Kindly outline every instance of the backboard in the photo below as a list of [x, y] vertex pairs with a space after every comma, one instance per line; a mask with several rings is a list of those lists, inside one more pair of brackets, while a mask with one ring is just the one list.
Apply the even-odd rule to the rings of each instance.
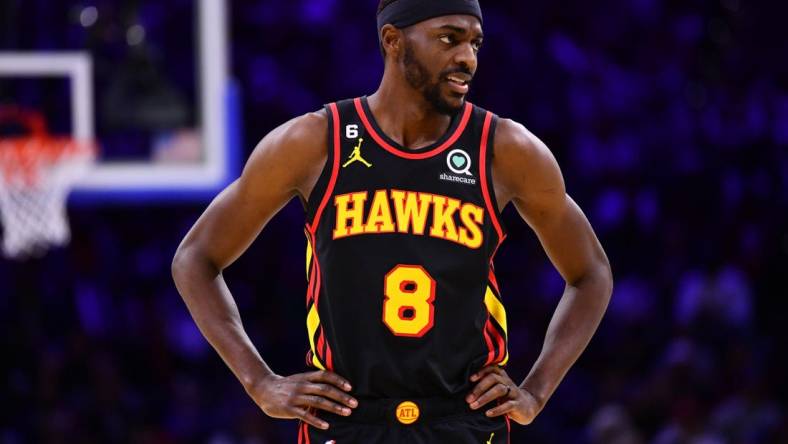
[[[74, 1], [56, 2], [51, 6], [64, 16], [54, 33], [51, 29], [46, 33], [63, 37], [43, 45], [34, 39], [19, 41], [17, 47], [0, 49], [0, 105], [18, 106], [40, 113], [47, 119], [51, 132], [81, 139], [96, 139], [100, 152], [96, 166], [78, 182], [70, 201], [81, 203], [116, 201], [187, 200], [209, 198], [237, 176], [239, 161], [239, 106], [237, 92], [227, 78], [226, 4], [224, 0], [186, 0], [175, 2], [149, 1], [97, 1], [91, 6]], [[21, 2], [15, 12], [24, 18], [26, 2]], [[42, 20], [31, 21], [31, 26], [46, 26]], [[27, 28], [24, 35], [36, 36], [35, 30]]]

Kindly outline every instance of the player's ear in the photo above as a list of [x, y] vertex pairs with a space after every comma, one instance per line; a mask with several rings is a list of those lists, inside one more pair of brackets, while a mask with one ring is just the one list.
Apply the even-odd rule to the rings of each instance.
[[401, 30], [390, 24], [385, 24], [381, 30], [381, 38], [382, 46], [386, 54], [395, 60], [399, 59], [403, 44], [403, 35]]

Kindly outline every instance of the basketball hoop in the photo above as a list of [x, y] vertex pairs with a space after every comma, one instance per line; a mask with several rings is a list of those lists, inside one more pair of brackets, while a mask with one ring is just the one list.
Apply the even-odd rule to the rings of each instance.
[[3, 228], [2, 252], [7, 258], [21, 259], [42, 255], [50, 246], [61, 246], [68, 243], [70, 235], [66, 212], [66, 200], [71, 189], [78, 179], [88, 171], [95, 158], [96, 148], [92, 142], [80, 141], [64, 137], [55, 137], [48, 134], [44, 119], [40, 114], [12, 108], [0, 108], [0, 121], [15, 121], [30, 130], [30, 135], [0, 139], [0, 222]]

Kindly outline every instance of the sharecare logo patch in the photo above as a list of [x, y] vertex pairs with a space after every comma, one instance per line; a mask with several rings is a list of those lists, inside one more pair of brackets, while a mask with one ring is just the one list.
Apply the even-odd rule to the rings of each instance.
[[447, 156], [447, 164], [449, 169], [456, 174], [461, 174], [469, 176], [473, 176], [470, 171], [471, 165], [471, 158], [468, 153], [461, 149], [453, 149]]
[[477, 183], [476, 179], [472, 177], [469, 178], [443, 173], [438, 177], [444, 181], [474, 185]]
[[470, 170], [472, 163], [471, 156], [465, 151], [461, 149], [454, 149], [447, 154], [446, 161], [447, 166], [453, 174], [441, 173], [439, 179], [445, 181], [473, 185], [475, 185], [477, 182]]

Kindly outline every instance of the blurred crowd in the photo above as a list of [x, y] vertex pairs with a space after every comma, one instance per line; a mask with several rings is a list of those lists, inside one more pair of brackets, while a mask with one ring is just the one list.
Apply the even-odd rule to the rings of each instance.
[[[616, 283], [609, 310], [591, 344], [532, 426], [514, 428], [512, 443], [667, 444], [788, 443], [788, 363], [783, 316], [788, 306], [783, 280], [788, 262], [788, 64], [781, 47], [782, 6], [741, 0], [593, 2], [574, 1], [484, 2], [485, 42], [471, 96], [474, 103], [521, 122], [549, 145], [560, 162], [570, 195], [583, 208], [609, 255]], [[169, 265], [176, 246], [205, 205], [169, 204], [70, 208], [73, 244], [34, 261], [0, 261], [0, 339], [4, 356], [0, 369], [4, 394], [0, 409], [0, 443], [294, 443], [296, 424], [265, 418], [198, 332], [170, 279]], [[230, 19], [232, 70], [242, 95], [246, 154], [270, 129], [296, 115], [317, 109], [325, 102], [374, 92], [383, 69], [373, 24], [376, 1], [303, 0], [288, 2], [233, 1]], [[293, 201], [268, 225], [247, 253], [224, 273], [251, 337], [275, 372], [301, 372], [306, 348], [303, 209]], [[496, 258], [496, 269], [509, 316], [511, 361], [507, 369], [514, 380], [524, 378], [539, 353], [545, 330], [565, 285], [525, 223], [510, 206], [503, 221], [509, 237]], [[69, 49], [36, 46], [45, 36], [66, 30], [38, 25], [33, 15], [20, 23], [31, 36], [23, 48], [12, 47], [8, 36], [0, 32], [0, 49]], [[128, 2], [139, 7], [144, 21], [147, 2]]]

